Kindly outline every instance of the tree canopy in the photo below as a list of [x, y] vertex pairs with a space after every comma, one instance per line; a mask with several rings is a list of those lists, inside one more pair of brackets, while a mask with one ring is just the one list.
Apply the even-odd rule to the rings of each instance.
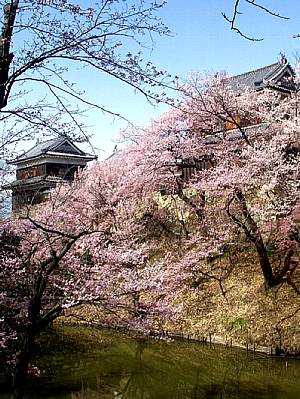
[[49, 1], [31, 0], [0, 1], [2, 16], [0, 73], [0, 118], [3, 125], [0, 150], [2, 159], [12, 156], [13, 146], [25, 139], [32, 139], [39, 135], [57, 135], [64, 134], [77, 140], [86, 140], [89, 135], [80, 117], [83, 111], [92, 107], [97, 111], [107, 112], [117, 117], [122, 116], [110, 109], [106, 109], [100, 97], [97, 103], [90, 100], [88, 94], [81, 92], [73, 80], [74, 72], [81, 76], [83, 70], [90, 71], [97, 80], [97, 74], [104, 73], [130, 86], [151, 101], [155, 101], [166, 99], [161, 90], [167, 83], [167, 74], [163, 71], [159, 70], [149, 61], [144, 59], [141, 51], [144, 47], [152, 45], [155, 35], [169, 35], [170, 31], [160, 20], [157, 13], [164, 5], [164, 1], [125, 1], [110, 0], [75, 2], [60, 0]]
[[262, 286], [267, 289], [288, 284], [298, 295], [299, 231], [299, 128], [296, 97], [290, 96], [284, 98], [274, 91], [245, 90], [238, 95], [230, 89], [228, 78], [222, 75], [204, 78], [197, 74], [181, 88], [182, 98], [181, 106], [168, 112], [144, 130], [128, 131], [126, 135], [132, 142], [108, 160], [80, 173], [72, 186], [60, 186], [52, 194], [51, 200], [43, 207], [25, 212], [23, 219], [11, 221], [2, 226], [1, 239], [0, 305], [3, 316], [0, 322], [2, 346], [14, 345], [18, 336], [19, 354], [16, 361], [15, 384], [15, 398], [22, 398], [23, 384], [36, 336], [51, 322], [71, 308], [92, 303], [102, 309], [104, 323], [145, 332], [162, 328], [165, 321], [175, 321], [184, 306], [181, 301], [183, 293], [200, 287], [206, 279], [216, 280], [225, 299], [227, 295], [222, 284], [229, 271], [220, 263], [213, 266], [212, 259], [219, 259], [232, 250], [242, 251], [252, 247], [260, 265]]

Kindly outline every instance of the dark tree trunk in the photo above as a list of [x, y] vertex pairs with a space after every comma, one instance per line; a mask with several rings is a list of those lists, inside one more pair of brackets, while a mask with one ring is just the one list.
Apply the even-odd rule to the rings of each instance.
[[[11, 399], [23, 399], [27, 374], [28, 374], [29, 363], [33, 353], [35, 340], [39, 333], [47, 327], [54, 320], [62, 313], [62, 306], [59, 304], [54, 304], [52, 308], [42, 315], [42, 299], [45, 292], [48, 277], [59, 265], [59, 261], [65, 256], [76, 241], [87, 233], [83, 231], [68, 240], [58, 255], [52, 250], [50, 257], [41, 262], [39, 269], [36, 272], [36, 276], [32, 291], [32, 296], [29, 302], [28, 307], [27, 327], [24, 333], [19, 352], [17, 354], [16, 363], [14, 373]], [[36, 222], [29, 218], [32, 223], [43, 231], [43, 228]]]
[[241, 227], [242, 227], [245, 233], [247, 238], [254, 244], [259, 260], [261, 269], [265, 282], [266, 288], [271, 288], [278, 284], [277, 278], [275, 280], [274, 274], [267, 251], [265, 244], [264, 244], [262, 236], [258, 226], [254, 219], [252, 217], [248, 209], [245, 197], [241, 190], [236, 190], [235, 194], [238, 201], [241, 207], [242, 212], [244, 221], [243, 222], [230, 214], [231, 218]]
[[43, 275], [43, 271], [41, 267], [40, 273], [37, 275], [34, 287], [33, 294], [28, 306], [28, 323], [23, 338], [19, 352], [17, 354], [16, 363], [14, 371], [12, 393], [13, 391], [12, 399], [23, 399], [26, 381], [30, 360], [32, 356], [36, 337], [40, 331], [41, 325], [40, 315], [41, 309], [41, 301], [46, 285], [46, 281]]
[[9, 92], [8, 84], [9, 76], [9, 69], [14, 55], [10, 52], [11, 42], [15, 20], [16, 15], [19, 5], [19, 0], [11, 0], [11, 2], [4, 5], [4, 18], [2, 28], [2, 32], [0, 36], [0, 109], [4, 108], [7, 104]]
[[270, 288], [274, 286], [278, 284], [277, 283], [274, 277], [273, 269], [272, 269], [265, 245], [263, 241], [260, 232], [257, 237], [252, 241], [255, 246], [257, 254], [258, 254], [260, 265], [264, 277], [266, 288]]
[[40, 317], [41, 303], [39, 295], [43, 292], [45, 286], [45, 282], [38, 279], [38, 282], [41, 283], [39, 294], [31, 302], [29, 313], [30, 323], [24, 335], [20, 350], [18, 353], [14, 373], [12, 395], [12, 399], [23, 399], [26, 382], [30, 361], [34, 351], [34, 346], [36, 338], [40, 332], [46, 329], [50, 324], [54, 320], [60, 315], [63, 309], [59, 304], [55, 305], [42, 317]]
[[31, 325], [26, 332], [24, 336], [20, 351], [17, 356], [13, 380], [12, 399], [23, 399], [26, 381], [29, 365], [30, 360], [33, 352], [34, 343], [37, 333]]

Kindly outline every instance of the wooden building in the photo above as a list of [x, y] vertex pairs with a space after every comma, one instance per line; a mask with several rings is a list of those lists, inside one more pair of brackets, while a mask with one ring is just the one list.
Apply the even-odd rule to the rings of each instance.
[[259, 91], [268, 88], [275, 90], [283, 94], [290, 94], [295, 91], [296, 87], [294, 78], [296, 77], [293, 69], [284, 56], [282, 56], [280, 61], [270, 65], [238, 75], [228, 78], [228, 85], [234, 92], [238, 94], [245, 88], [250, 88]]
[[32, 205], [41, 203], [49, 198], [49, 194], [56, 185], [63, 182], [70, 182], [74, 179], [74, 175], [78, 168], [84, 168], [88, 162], [96, 159], [96, 156], [88, 154], [79, 149], [69, 138], [63, 136], [45, 141], [38, 144], [25, 153], [14, 160], [6, 162], [9, 164], [16, 165], [16, 180], [2, 188], [12, 190], [12, 211], [16, 212], [25, 205]]
[[[226, 79], [226, 86], [235, 93], [238, 97], [244, 89], [248, 88], [260, 91], [268, 88], [280, 93], [280, 96], [283, 98], [290, 95], [296, 91], [295, 76], [295, 72], [284, 56], [281, 56], [281, 60], [273, 64]], [[227, 141], [243, 139], [243, 133], [250, 138], [254, 136], [261, 136], [268, 127], [264, 121], [247, 120], [239, 115], [227, 117], [226, 122], [220, 122], [220, 125], [215, 127], [211, 133], [205, 139], [206, 144], [216, 144], [224, 140], [225, 136]], [[200, 160], [182, 160], [178, 163], [179, 175], [183, 181], [187, 181], [199, 170], [208, 169], [213, 163], [206, 157]]]

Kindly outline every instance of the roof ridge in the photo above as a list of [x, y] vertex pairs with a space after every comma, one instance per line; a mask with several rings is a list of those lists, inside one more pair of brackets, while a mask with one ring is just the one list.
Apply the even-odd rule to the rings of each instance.
[[58, 136], [57, 138], [53, 138], [54, 143], [53, 144], [50, 148], [50, 149], [54, 150], [62, 144], [65, 140], [69, 142], [68, 143], [73, 145], [72, 141], [66, 136]]
[[[258, 68], [254, 70], [252, 70], [236, 75], [230, 76], [229, 79], [237, 78], [241, 76], [247, 75], [248, 74], [252, 74], [265, 69], [273, 66], [278, 66], [282, 63], [279, 61], [278, 62]], [[283, 63], [282, 65], [284, 65]]]
[[56, 136], [58, 137], [51, 138], [44, 141], [41, 141], [37, 143], [31, 147], [26, 151], [18, 157], [16, 159], [24, 157], [25, 155], [34, 149], [38, 147], [42, 147], [47, 143], [49, 143], [62, 138], [62, 136]]
[[37, 145], [45, 143], [52, 141], [61, 140], [61, 139], [65, 139], [68, 137], [64, 136], [58, 135], [60, 136], [50, 138], [46, 140], [40, 141], [35, 145]]

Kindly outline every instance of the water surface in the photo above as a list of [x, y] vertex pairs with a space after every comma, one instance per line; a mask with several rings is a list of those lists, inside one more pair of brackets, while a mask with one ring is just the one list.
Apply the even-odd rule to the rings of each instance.
[[[205, 399], [295, 399], [300, 398], [300, 361], [272, 358], [259, 354], [248, 354], [244, 351], [220, 346], [186, 342], [133, 339], [119, 333], [74, 327], [61, 328], [43, 336], [37, 350], [39, 356], [32, 362], [42, 370], [41, 377], [30, 379], [25, 399], [152, 399]], [[3, 377], [0, 383], [0, 399], [9, 397]]]

